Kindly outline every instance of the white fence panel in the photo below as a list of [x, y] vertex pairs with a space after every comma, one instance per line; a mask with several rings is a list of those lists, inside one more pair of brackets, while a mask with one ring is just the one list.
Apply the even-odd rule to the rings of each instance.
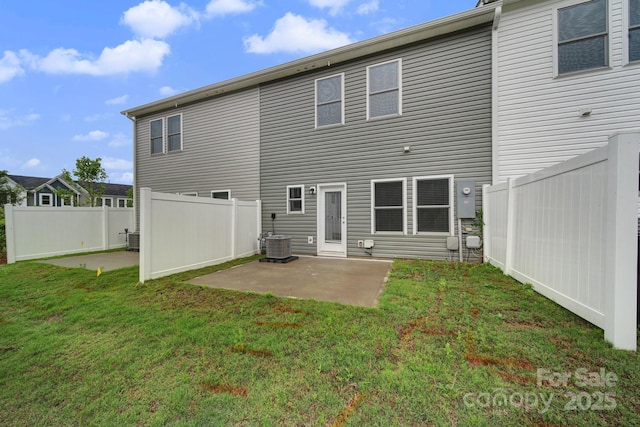
[[217, 264], [239, 257], [258, 253], [259, 217], [260, 202], [238, 202], [234, 200], [213, 199], [153, 192], [148, 188], [141, 188], [140, 193], [140, 282], [180, 272]]
[[133, 208], [83, 207], [22, 207], [5, 205], [8, 262], [12, 263], [17, 261], [42, 258], [60, 255], [112, 249], [126, 246], [125, 234], [118, 234], [124, 232], [124, 228], [133, 228]]
[[619, 348], [636, 350], [637, 255], [638, 153], [640, 146], [640, 134], [621, 134], [612, 138], [607, 146], [538, 172], [506, 183], [484, 189], [485, 236], [488, 243], [485, 247], [485, 259], [523, 283], [531, 283], [537, 291], [605, 330], [605, 338]]

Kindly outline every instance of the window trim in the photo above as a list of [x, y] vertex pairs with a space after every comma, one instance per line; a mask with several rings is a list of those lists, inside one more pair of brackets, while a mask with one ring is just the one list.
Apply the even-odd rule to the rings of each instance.
[[[52, 207], [54, 206], [53, 195], [52, 193], [38, 193], [39, 206]], [[44, 196], [49, 197], [49, 203], [47, 204], [46, 205], [43, 201]]]
[[640, 59], [631, 61], [630, 57], [630, 53], [631, 45], [629, 39], [632, 30], [640, 30], [640, 24], [633, 27], [631, 25], [631, 8], [630, 6], [631, 0], [625, 0], [623, 3], [623, 30], [622, 45], [624, 62], [623, 65], [634, 64], [640, 63]]
[[[211, 197], [212, 199], [223, 200], [231, 200], [231, 190], [229, 189], [225, 189], [227, 190], [212, 190], [211, 193]], [[226, 192], [227, 194], [227, 199], [216, 198], [214, 197], [214, 193], [224, 193]]]
[[74, 207], [75, 205], [74, 201], [75, 197], [74, 195], [69, 195], [67, 200], [69, 201], [68, 205], [65, 200], [66, 198], [65, 196], [61, 196], [59, 197], [60, 201], [60, 206], [64, 207], [67, 206]]
[[[576, 6], [584, 3], [588, 3], [596, 0], [567, 0], [553, 6], [553, 77], [555, 78], [574, 75], [607, 69], [611, 69], [612, 60], [611, 43], [611, 30], [613, 26], [610, 8], [610, 0], [605, 0], [606, 4], [605, 9], [607, 15], [606, 19], [607, 25], [606, 33], [604, 33], [606, 38], [605, 47], [606, 48], [605, 57], [607, 64], [603, 66], [562, 73], [559, 72], [559, 32], [560, 28], [559, 19], [559, 11], [566, 8]], [[594, 37], [597, 35], [590, 35], [590, 36], [574, 40], [585, 40], [585, 39]]]
[[[305, 213], [305, 185], [286, 185], [286, 210], [287, 214], [300, 215]], [[299, 200], [297, 199], [290, 199], [290, 188], [301, 188], [301, 211], [291, 211], [290, 206], [290, 200]]]
[[[165, 117], [154, 119], [149, 121], [149, 135], [150, 149], [150, 153], [152, 156], [156, 155], [165, 154]], [[161, 142], [161, 151], [157, 152], [153, 151], [152, 125], [153, 123], [158, 121], [161, 121], [162, 125]]]
[[[100, 207], [105, 206], [105, 205], [104, 201], [107, 199], [111, 201], [111, 206], [106, 206], [109, 207], [113, 207], [113, 197], [100, 197], [96, 198], [96, 206]], [[99, 200], [99, 205], [98, 203]]]
[[[402, 58], [395, 59], [374, 64], [367, 66], [366, 71], [366, 120], [369, 121], [402, 116], [403, 82], [403, 75]], [[389, 89], [381, 92], [376, 92], [372, 94], [370, 90], [370, 72], [372, 68], [383, 65], [394, 63], [395, 61], [398, 65], [398, 112], [393, 114], [371, 117], [371, 104], [370, 100], [371, 96], [376, 94], [390, 91]]]
[[[120, 208], [124, 208], [128, 207], [126, 205], [127, 199], [125, 198], [118, 198], [116, 207]], [[120, 202], [122, 202], [123, 206], [120, 206]]]
[[[314, 83], [314, 94], [315, 116], [315, 127], [316, 129], [332, 127], [337, 126], [343, 126], [345, 123], [345, 72], [336, 74], [316, 79]], [[324, 125], [319, 125], [318, 120], [318, 107], [321, 105], [326, 105], [330, 103], [327, 103], [320, 104], [318, 101], [318, 85], [320, 81], [338, 77], [339, 75], [341, 78], [341, 119], [339, 123], [335, 123]], [[332, 103], [337, 101], [332, 101]]]
[[[454, 174], [447, 174], [445, 175], [434, 175], [413, 177], [412, 184], [412, 194], [413, 206], [412, 210], [413, 220], [413, 235], [434, 236], [454, 236]], [[439, 179], [449, 179], [449, 203], [447, 206], [449, 210], [449, 232], [418, 232], [418, 208], [420, 207], [424, 208], [433, 207], [444, 207], [445, 205], [422, 206], [418, 206], [417, 185], [418, 181], [435, 180]]]
[[[174, 153], [183, 151], [183, 116], [182, 112], [177, 114], [174, 114], [166, 117], [165, 137], [166, 141], [166, 153]], [[169, 133], [169, 119], [180, 116], [180, 148], [178, 149], [171, 150], [169, 140], [171, 135]]]
[[[377, 179], [371, 180], [371, 191], [370, 195], [371, 199], [371, 234], [384, 235], [407, 235], [407, 177], [397, 178]], [[403, 217], [403, 231], [376, 231], [375, 228], [375, 183], [394, 182], [398, 182], [402, 182]]]

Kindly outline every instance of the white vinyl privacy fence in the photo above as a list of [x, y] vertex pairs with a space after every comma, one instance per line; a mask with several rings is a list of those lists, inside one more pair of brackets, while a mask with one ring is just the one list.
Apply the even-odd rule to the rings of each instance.
[[216, 264], [259, 253], [260, 249], [259, 236], [261, 232], [261, 201], [247, 202], [243, 201], [214, 199], [152, 192], [150, 188], [140, 188], [140, 282], [180, 272]]
[[604, 330], [606, 340], [619, 349], [636, 350], [637, 259], [638, 159], [640, 144], [640, 133], [626, 133], [611, 137], [608, 145], [533, 174], [493, 186], [485, 186], [483, 193], [484, 243], [485, 259], [521, 282], [532, 284], [535, 290]]
[[60, 255], [121, 248], [126, 246], [125, 228], [133, 231], [134, 210], [129, 208], [89, 207], [22, 207], [5, 205], [7, 256], [9, 264], [19, 261]]

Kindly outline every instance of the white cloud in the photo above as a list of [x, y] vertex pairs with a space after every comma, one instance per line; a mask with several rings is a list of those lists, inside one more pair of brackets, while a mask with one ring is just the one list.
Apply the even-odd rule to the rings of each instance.
[[328, 27], [326, 20], [307, 20], [301, 16], [288, 13], [283, 17], [277, 20], [271, 33], [264, 38], [256, 34], [244, 39], [245, 50], [251, 53], [272, 53], [276, 52], [299, 53], [314, 53], [346, 45], [355, 42], [347, 34]]
[[105, 113], [103, 114], [95, 114], [88, 116], [87, 115], [84, 119], [85, 122], [94, 122], [99, 120], [103, 120], [111, 117], [113, 115], [109, 113]]
[[40, 164], [40, 160], [36, 158], [33, 158], [24, 163], [22, 167], [25, 168], [30, 168], [38, 166]]
[[326, 8], [330, 9], [329, 13], [332, 15], [336, 15], [348, 4], [350, 0], [309, 0], [309, 4], [316, 7], [321, 8]]
[[32, 124], [40, 118], [39, 114], [32, 113], [26, 114], [28, 115], [16, 116], [12, 115], [12, 111], [8, 110], [0, 110], [0, 130], [6, 130], [13, 127], [23, 126], [27, 126]]
[[129, 137], [123, 133], [118, 133], [114, 135], [113, 134], [112, 138], [108, 144], [109, 147], [117, 148], [118, 147], [128, 146], [131, 145], [131, 141], [130, 137]]
[[74, 141], [100, 141], [108, 137], [109, 133], [99, 130], [93, 130], [95, 131], [91, 131], [87, 134], [80, 134], [76, 135], [71, 139]]
[[251, 11], [257, 7], [262, 5], [262, 1], [234, 0], [211, 0], [206, 7], [206, 13], [208, 17], [221, 15], [232, 14], [246, 13]]
[[129, 160], [113, 158], [111, 157], [103, 158], [101, 164], [105, 169], [116, 170], [132, 170], [133, 166], [133, 162]]
[[21, 56], [33, 69], [53, 74], [85, 74], [97, 76], [120, 74], [143, 71], [152, 72], [158, 69], [162, 64], [164, 57], [170, 53], [170, 46], [162, 41], [146, 39], [142, 40], [129, 40], [114, 48], [105, 47], [100, 56], [96, 59], [85, 57], [74, 49], [56, 48], [45, 57], [41, 57], [24, 50], [20, 51]]
[[181, 91], [176, 89], [175, 89], [169, 86], [163, 86], [159, 89], [159, 93], [164, 96], [171, 96]]
[[110, 172], [109, 174], [109, 178], [111, 182], [115, 182], [125, 184], [132, 184], [133, 182], [133, 174], [132, 170], [127, 172]]
[[16, 76], [24, 74], [24, 70], [22, 66], [22, 62], [18, 55], [14, 52], [10, 51], [4, 51], [4, 54], [2, 58], [0, 58], [0, 83], [8, 82]]
[[126, 94], [124, 95], [106, 100], [105, 103], [107, 105], [120, 105], [125, 103], [128, 101], [129, 95]]
[[379, 10], [379, 0], [372, 0], [367, 3], [362, 4], [358, 7], [357, 12], [358, 14], [363, 15], [364, 15], [375, 12]]
[[170, 35], [182, 27], [188, 26], [198, 21], [197, 13], [184, 4], [176, 8], [161, 0], [147, 0], [125, 11], [121, 19], [121, 24], [127, 25], [135, 34], [144, 38], [164, 38]]

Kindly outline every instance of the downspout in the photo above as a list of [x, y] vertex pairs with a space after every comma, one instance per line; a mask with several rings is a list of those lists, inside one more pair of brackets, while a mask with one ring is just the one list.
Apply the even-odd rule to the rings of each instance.
[[498, 30], [502, 13], [502, 5], [498, 5], [495, 9], [494, 14], [494, 18], [492, 30], [492, 118], [492, 185], [499, 184], [499, 148], [500, 147], [499, 126], [499, 48], [498, 44], [499, 40], [499, 34]]
[[137, 165], [136, 160], [136, 116], [131, 117], [126, 113], [122, 113], [126, 117], [132, 121], [133, 134], [132, 141], [133, 152], [132, 156], [133, 164], [133, 203], [134, 207], [133, 224], [133, 231], [138, 231], [138, 223], [137, 216], [136, 212], [138, 208], [136, 201], [136, 194], [137, 196], [136, 187], [136, 175], [137, 177], [136, 168]]

